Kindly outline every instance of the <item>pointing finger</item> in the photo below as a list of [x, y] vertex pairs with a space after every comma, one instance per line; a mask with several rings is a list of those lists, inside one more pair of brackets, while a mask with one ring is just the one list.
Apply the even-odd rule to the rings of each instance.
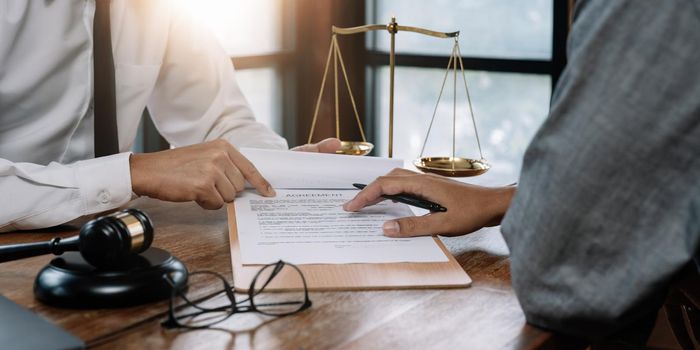
[[275, 191], [269, 183], [251, 162], [237, 150], [229, 144], [228, 153], [233, 163], [240, 171], [248, 182], [261, 194], [268, 197], [275, 196]]

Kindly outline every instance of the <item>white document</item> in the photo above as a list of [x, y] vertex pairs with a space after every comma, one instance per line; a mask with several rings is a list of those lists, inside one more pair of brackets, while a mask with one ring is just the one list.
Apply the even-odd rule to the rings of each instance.
[[352, 183], [362, 183], [366, 184], [396, 168], [401, 168], [404, 162], [399, 159], [354, 156], [303, 152], [242, 148], [240, 152], [253, 163], [260, 172], [271, 184], [274, 189], [353, 189]]
[[327, 264], [356, 263], [435, 262], [449, 261], [446, 256], [431, 237], [401, 238], [390, 238], [383, 236], [382, 225], [386, 220], [413, 215], [408, 205], [386, 201], [354, 213], [344, 212], [342, 204], [353, 198], [357, 190], [278, 190], [275, 198], [263, 197], [252, 191], [245, 191], [235, 201], [238, 236], [243, 264], [267, 264], [281, 259], [296, 264], [322, 263]]

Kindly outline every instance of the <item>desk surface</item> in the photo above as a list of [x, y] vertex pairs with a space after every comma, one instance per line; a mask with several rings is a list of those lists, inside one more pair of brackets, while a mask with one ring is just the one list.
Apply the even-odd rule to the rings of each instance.
[[[35, 275], [52, 257], [46, 256], [5, 263], [0, 270], [0, 294], [36, 312], [86, 341], [89, 346], [100, 349], [148, 348], [213, 349], [221, 348], [292, 349], [337, 348], [385, 349], [421, 348], [528, 349], [557, 347], [559, 340], [550, 333], [527, 325], [511, 286], [507, 248], [497, 229], [485, 229], [468, 236], [442, 239], [474, 281], [471, 289], [419, 290], [311, 293], [313, 308], [298, 315], [277, 319], [251, 314], [235, 315], [221, 325], [221, 329], [184, 332], [161, 329], [160, 324], [168, 307], [166, 301], [133, 308], [80, 311], [58, 309], [43, 305], [33, 298], [32, 288]], [[231, 268], [225, 210], [205, 211], [190, 203], [175, 204], [140, 198], [133, 205], [146, 211], [153, 219], [156, 230], [154, 246], [166, 249], [183, 261], [191, 271], [207, 269], [216, 271], [231, 278]], [[0, 244], [48, 240], [52, 237], [76, 234], [76, 230], [0, 234]], [[201, 296], [214, 292], [216, 285], [201, 291]]]

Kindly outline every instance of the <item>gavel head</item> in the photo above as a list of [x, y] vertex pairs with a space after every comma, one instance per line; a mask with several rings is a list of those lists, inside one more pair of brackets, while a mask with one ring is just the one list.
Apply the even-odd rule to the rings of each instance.
[[81, 229], [79, 235], [79, 247], [82, 257], [90, 264], [97, 267], [108, 267], [117, 265], [123, 258], [131, 254], [138, 254], [149, 248], [153, 240], [153, 224], [145, 213], [136, 209], [128, 209], [95, 219], [85, 224]]

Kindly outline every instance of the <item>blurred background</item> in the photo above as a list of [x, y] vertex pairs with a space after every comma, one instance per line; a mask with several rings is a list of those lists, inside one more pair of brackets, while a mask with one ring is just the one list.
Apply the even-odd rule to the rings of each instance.
[[[517, 179], [524, 150], [548, 112], [552, 90], [565, 63], [565, 47], [572, 1], [534, 0], [315, 0], [186, 0], [192, 14], [211, 29], [231, 58], [237, 72], [237, 79], [257, 118], [285, 137], [291, 146], [306, 143], [321, 82], [331, 37], [331, 24], [342, 27], [388, 23], [394, 14], [399, 24], [426, 28], [438, 31], [461, 31], [459, 41], [484, 155], [494, 166], [492, 170], [498, 177]], [[400, 32], [396, 36], [396, 52], [394, 157], [411, 160], [419, 156], [438, 97], [454, 40], [422, 36], [414, 33]], [[375, 144], [373, 155], [386, 156], [388, 151], [389, 67], [389, 35], [386, 30], [365, 34], [339, 37], [340, 46], [368, 141]], [[452, 104], [454, 91], [448, 79], [426, 147], [426, 156], [449, 156], [452, 149]], [[465, 94], [458, 81], [457, 96], [456, 142], [457, 156], [478, 158], [478, 151]], [[335, 119], [331, 67], [313, 141], [335, 135]], [[361, 140], [346, 89], [339, 72], [341, 140]], [[135, 151], [150, 151], [169, 147], [145, 117], [144, 124]]]

